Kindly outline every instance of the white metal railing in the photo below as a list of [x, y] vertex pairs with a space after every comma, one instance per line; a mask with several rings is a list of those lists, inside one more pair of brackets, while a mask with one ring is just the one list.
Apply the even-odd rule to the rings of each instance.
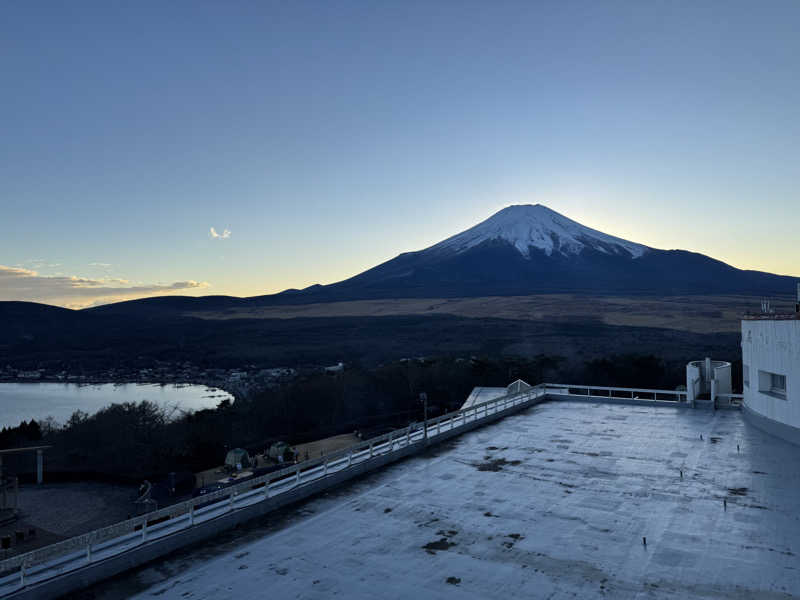
[[596, 399], [620, 399], [643, 400], [668, 403], [687, 403], [687, 391], [639, 388], [633, 388], [563, 384], [548, 384], [544, 384], [549, 393]]
[[415, 423], [323, 457], [313, 459], [183, 502], [104, 528], [0, 561], [0, 596], [12, 593], [26, 586], [53, 578], [130, 550], [140, 545], [280, 495], [325, 477], [424, 441], [425, 437], [432, 440], [439, 436], [485, 420], [510, 408], [520, 407], [546, 395], [546, 385], [542, 384], [518, 393], [497, 398], [428, 420], [426, 432], [424, 423]]

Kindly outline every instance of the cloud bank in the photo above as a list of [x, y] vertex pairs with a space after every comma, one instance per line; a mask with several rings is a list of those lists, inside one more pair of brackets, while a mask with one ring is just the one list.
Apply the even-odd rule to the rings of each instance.
[[94, 305], [158, 295], [202, 289], [208, 287], [209, 283], [190, 280], [161, 284], [131, 284], [129, 280], [118, 278], [86, 278], [74, 276], [44, 276], [33, 270], [0, 265], [0, 300], [33, 301], [73, 308], [81, 308]]
[[231, 231], [227, 228], [221, 233], [217, 232], [214, 227], [210, 227], [210, 235], [212, 239], [228, 239], [231, 235]]

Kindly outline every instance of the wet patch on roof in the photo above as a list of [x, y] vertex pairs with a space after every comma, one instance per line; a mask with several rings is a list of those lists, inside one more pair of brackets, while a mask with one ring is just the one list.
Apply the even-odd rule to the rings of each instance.
[[447, 537], [443, 537], [438, 540], [430, 542], [421, 547], [429, 554], [435, 555], [437, 551], [444, 551], [449, 550], [449, 548], [458, 545], [454, 542], [451, 542]]
[[484, 462], [478, 463], [474, 465], [477, 469], [479, 471], [497, 472], [503, 470], [503, 466], [517, 466], [521, 464], [522, 460], [512, 460], [510, 461], [504, 458], [491, 459], [490, 457], [484, 457]]
[[511, 533], [504, 537], [511, 538], [502, 542], [502, 546], [503, 546], [507, 549], [512, 549], [516, 543], [525, 538], [521, 534], [515, 533]]

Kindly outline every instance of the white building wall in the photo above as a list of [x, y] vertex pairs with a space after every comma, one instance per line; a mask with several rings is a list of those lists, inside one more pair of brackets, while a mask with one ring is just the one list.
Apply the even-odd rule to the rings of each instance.
[[[800, 320], [742, 320], [743, 401], [746, 408], [760, 416], [790, 427], [800, 429]], [[783, 395], [770, 390], [772, 379], [770, 374], [785, 375], [785, 391]]]

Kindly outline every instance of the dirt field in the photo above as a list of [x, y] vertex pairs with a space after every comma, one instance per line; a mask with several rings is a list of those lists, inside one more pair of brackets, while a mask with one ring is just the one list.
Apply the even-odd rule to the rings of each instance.
[[[417, 315], [451, 315], [474, 318], [498, 318], [520, 320], [565, 320], [600, 319], [604, 324], [639, 327], [658, 327], [698, 333], [733, 332], [740, 330], [740, 317], [747, 311], [760, 311], [760, 299], [748, 296], [693, 296], [655, 297], [587, 296], [552, 294], [550, 295], [440, 299], [405, 299], [371, 300], [301, 305], [242, 308], [219, 311], [189, 313], [190, 316], [215, 320], [244, 319], [288, 319], [302, 317], [335, 317]], [[793, 310], [792, 299], [788, 298], [772, 299], [772, 305], [778, 310]]]
[[325, 455], [358, 443], [360, 440], [356, 434], [343, 434], [312, 442], [295, 446], [300, 460], [315, 458]]
[[136, 487], [90, 482], [78, 483], [58, 483], [38, 485], [30, 484], [21, 486], [19, 490], [19, 519], [0, 528], [0, 536], [9, 534], [13, 538], [16, 531], [25, 532], [25, 539], [20, 543], [14, 541], [11, 550], [2, 553], [3, 557], [27, 551], [124, 520], [135, 514], [137, 508], [132, 501], [136, 496]]

